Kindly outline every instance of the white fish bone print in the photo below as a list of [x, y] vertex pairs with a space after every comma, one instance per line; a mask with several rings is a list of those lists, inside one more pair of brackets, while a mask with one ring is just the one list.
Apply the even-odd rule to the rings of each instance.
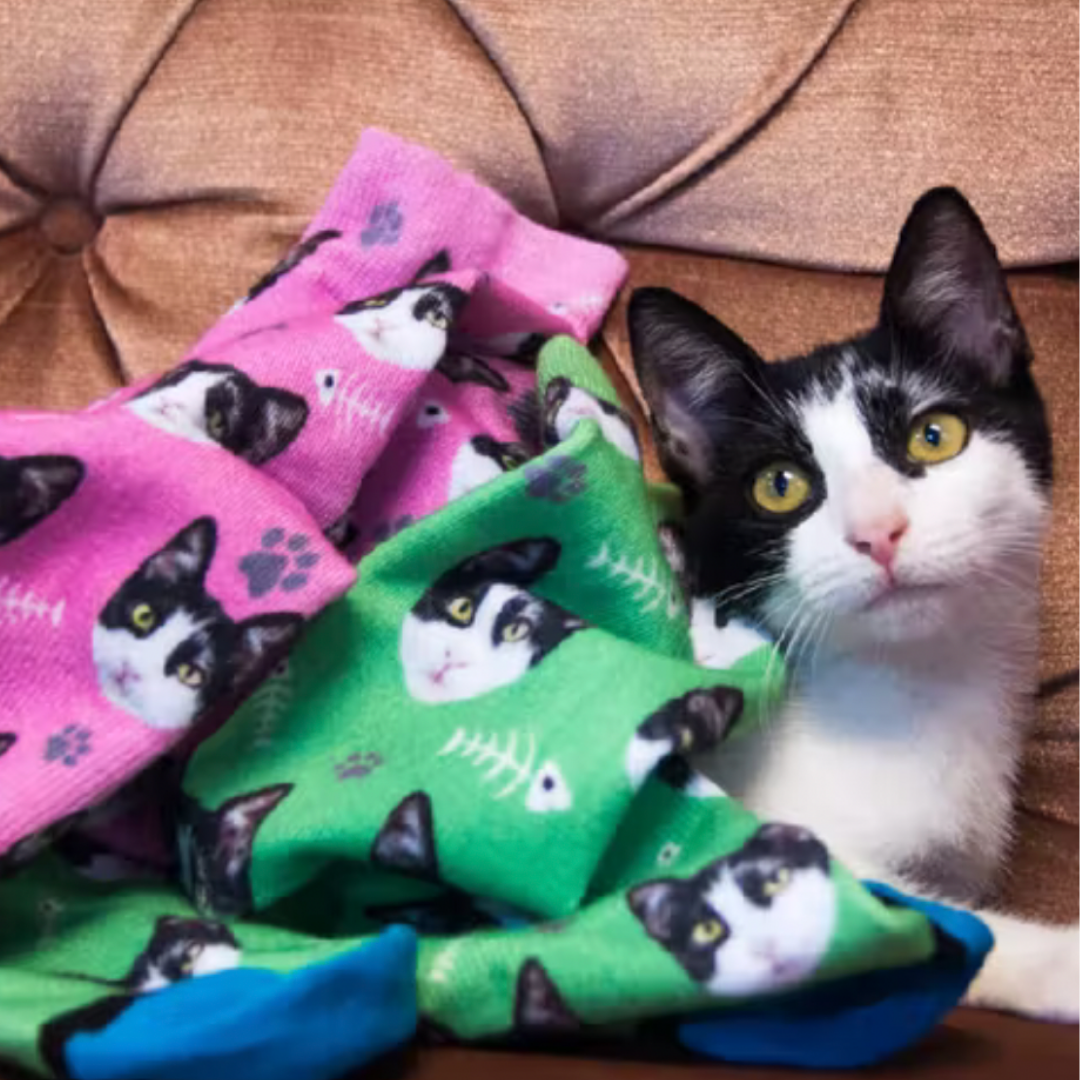
[[16, 580], [5, 575], [0, 575], [0, 624], [22, 625], [33, 620], [41, 620], [55, 628], [59, 626], [62, 619], [65, 606], [64, 598], [53, 602], [37, 594], [31, 588], [23, 586]]
[[487, 784], [502, 780], [502, 786], [491, 796], [496, 800], [507, 798], [526, 785], [525, 806], [530, 812], [539, 813], [569, 810], [572, 805], [572, 794], [557, 764], [550, 758], [536, 765], [537, 747], [535, 736], [530, 732], [525, 732], [520, 744], [517, 730], [507, 732], [503, 743], [499, 733], [469, 732], [459, 726], [436, 756], [459, 756], [477, 768], [485, 768], [480, 783]]
[[641, 555], [633, 563], [624, 555], [613, 556], [608, 541], [603, 541], [597, 554], [585, 565], [591, 570], [601, 570], [617, 581], [623, 581], [635, 588], [634, 600], [640, 604], [642, 613], [650, 612], [662, 606], [668, 620], [675, 619], [684, 609], [679, 587], [672, 576], [666, 561], [660, 558]]
[[339, 434], [344, 431], [351, 431], [357, 423], [367, 424], [376, 428], [380, 434], [384, 434], [393, 417], [393, 409], [376, 400], [365, 392], [362, 378], [355, 372], [344, 372], [340, 369], [321, 369], [314, 374], [320, 403], [333, 411], [335, 427]]
[[273, 744], [276, 731], [293, 703], [293, 682], [291, 668], [287, 659], [282, 659], [271, 671], [264, 681], [250, 696], [247, 707], [254, 715], [254, 732], [253, 747], [259, 749], [267, 748]]

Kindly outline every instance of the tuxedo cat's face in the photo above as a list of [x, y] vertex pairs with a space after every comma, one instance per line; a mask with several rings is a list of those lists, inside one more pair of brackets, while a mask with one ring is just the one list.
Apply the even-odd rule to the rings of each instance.
[[131, 992], [142, 993], [158, 990], [184, 980], [212, 974], [239, 966], [241, 957], [240, 943], [226, 925], [216, 921], [168, 916], [157, 919], [152, 937], [146, 949], [135, 962], [125, 984]]
[[763, 825], [740, 850], [711, 864], [689, 879], [663, 879], [640, 884], [627, 893], [628, 904], [647, 932], [709, 993], [726, 996], [742, 996], [782, 990], [808, 978], [826, 955], [836, 922], [836, 891], [829, 874], [829, 856], [823, 845], [809, 832], [796, 826]]
[[14, 541], [56, 511], [63, 502], [72, 495], [81, 482], [86, 471], [78, 459], [68, 456], [46, 455], [14, 458], [0, 458], [0, 546]]
[[408, 369], [431, 369], [445, 352], [449, 330], [466, 299], [466, 293], [454, 286], [436, 283], [411, 285], [349, 304], [339, 312], [335, 320], [348, 330], [369, 355], [378, 360]]
[[581, 420], [589, 419], [597, 421], [606, 440], [634, 461], [640, 461], [641, 455], [636, 431], [630, 418], [615, 406], [574, 385], [565, 377], [555, 377], [547, 386], [544, 397], [543, 412], [544, 445], [550, 447], [566, 440]]
[[1050, 440], [1041, 400], [1029, 370], [1029, 349], [992, 245], [971, 208], [955, 190], [939, 189], [919, 200], [905, 225], [886, 282], [880, 322], [870, 333], [782, 363], [765, 364], [736, 335], [695, 305], [665, 290], [638, 290], [631, 302], [631, 331], [637, 370], [651, 408], [663, 461], [688, 498], [687, 558], [695, 592], [733, 597], [789, 645], [800, 636], [820, 637], [848, 650], [933, 637], [968, 620], [1005, 618], [1020, 590], [1031, 593], [1050, 480]]
[[442, 703], [476, 697], [517, 681], [573, 632], [585, 624], [558, 606], [526, 590], [556, 565], [560, 551], [559, 544], [551, 538], [516, 541], [473, 556], [440, 577], [405, 618], [399, 649], [409, 695], [425, 703]]
[[518, 467], [529, 459], [529, 453], [522, 444], [513, 442], [501, 442], [486, 434], [481, 434], [473, 437], [463, 444], [455, 455], [451, 467], [451, 474], [447, 498], [453, 500]]
[[206, 810], [193, 799], [182, 795], [177, 832], [181, 877], [185, 891], [198, 910], [230, 917], [249, 915], [254, 906], [250, 881], [250, 867], [256, 831], [267, 817], [292, 790], [292, 784], [282, 783], [228, 799], [215, 811]]
[[268, 659], [294, 641], [303, 622], [299, 614], [274, 613], [234, 622], [203, 585], [216, 547], [216, 526], [213, 518], [200, 518], [180, 532], [128, 577], [105, 605], [92, 632], [93, 656], [101, 690], [110, 702], [152, 727], [169, 731], [186, 727], [227, 690], [252, 675]]
[[127, 408], [151, 425], [172, 434], [197, 442], [214, 442], [253, 464], [260, 464], [282, 452], [297, 437], [307, 418], [308, 406], [302, 397], [282, 389], [259, 386], [244, 373], [229, 365], [208, 364], [193, 359], [183, 364], [126, 404]]

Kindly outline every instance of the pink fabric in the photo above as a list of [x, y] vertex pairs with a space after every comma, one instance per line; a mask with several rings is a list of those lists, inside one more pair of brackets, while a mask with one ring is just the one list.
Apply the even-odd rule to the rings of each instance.
[[[524, 339], [566, 332], [583, 341], [595, 331], [625, 274], [625, 263], [612, 249], [552, 232], [521, 217], [506, 201], [434, 154], [370, 129], [295, 251], [216, 324], [173, 372], [114, 394], [78, 415], [0, 415], [0, 787], [0, 857], [27, 837], [98, 802], [183, 739], [189, 746], [263, 670], [253, 665], [290, 646], [303, 622], [350, 587], [355, 573], [321, 533], [342, 531], [350, 507], [361, 550], [451, 498], [456, 455], [478, 434], [508, 444], [518, 439], [509, 408], [535, 383]], [[218, 635], [220, 669], [200, 659], [211, 629]], [[454, 381], [464, 358], [482, 381]], [[179, 590], [197, 597], [193, 608], [175, 601]], [[136, 579], [152, 591], [149, 604], [130, 583]], [[205, 674], [217, 669], [231, 674], [220, 686]], [[452, 357], [443, 355], [452, 328]]]

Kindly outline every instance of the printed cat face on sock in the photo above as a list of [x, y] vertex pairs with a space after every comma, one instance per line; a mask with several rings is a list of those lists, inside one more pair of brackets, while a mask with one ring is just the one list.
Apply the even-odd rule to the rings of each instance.
[[449, 253], [441, 250], [419, 270], [410, 284], [350, 303], [341, 309], [336, 319], [373, 358], [403, 368], [420, 370], [433, 368], [445, 352], [451, 327], [463, 308], [468, 297], [462, 289], [445, 283], [423, 284], [423, 278], [448, 271], [451, 264]]
[[261, 464], [284, 451], [299, 434], [307, 419], [308, 405], [301, 396], [279, 388], [259, 386], [248, 376], [231, 365], [213, 364], [192, 360], [181, 365], [129, 402], [126, 407], [151, 425], [170, 434], [198, 442], [216, 443], [252, 464]]
[[529, 459], [529, 453], [523, 445], [513, 442], [501, 442], [488, 435], [482, 434], [473, 437], [465, 442], [456, 453], [451, 465], [451, 474], [447, 499], [453, 500], [518, 467]]
[[693, 690], [664, 704], [639, 725], [627, 748], [625, 763], [627, 774], [633, 787], [637, 788], [662, 760], [673, 754], [688, 755], [709, 750], [720, 743], [742, 710], [743, 695], [737, 688], [717, 687], [709, 690]]
[[270, 613], [235, 622], [204, 588], [216, 545], [216, 524], [212, 518], [200, 518], [182, 530], [124, 581], [105, 605], [92, 632], [93, 657], [101, 690], [111, 703], [152, 727], [169, 731], [187, 727], [219, 696], [253, 675], [269, 658], [286, 648], [299, 634], [303, 619], [295, 613]]
[[815, 971], [828, 950], [836, 920], [836, 891], [829, 874], [829, 852], [810, 832], [794, 826], [771, 824], [762, 826], [740, 850], [708, 865], [690, 879], [659, 879], [636, 886], [627, 893], [628, 905], [652, 938], [665, 948], [696, 982], [713, 995], [738, 996], [777, 991], [806, 979]]
[[778, 633], [812, 625], [842, 647], [932, 636], [1011, 594], [1009, 580], [1026, 589], [1029, 575], [1014, 573], [1018, 560], [1034, 559], [1045, 517], [1050, 476], [1050, 439], [1039, 394], [1030, 373], [1028, 345], [992, 245], [974, 212], [957, 192], [940, 188], [919, 199], [904, 227], [886, 282], [879, 324], [871, 332], [785, 362], [767, 365], [736, 335], [694, 304], [665, 290], [639, 290], [631, 300], [630, 321], [636, 368], [650, 404], [663, 461], [688, 496], [687, 553], [697, 592], [712, 594], [745, 586], [743, 605]]
[[527, 590], [554, 567], [561, 551], [558, 542], [549, 538], [515, 541], [475, 555], [443, 574], [416, 604], [403, 623], [400, 652], [406, 686], [413, 699], [433, 704], [469, 699], [513, 683], [524, 676], [566, 638], [586, 625], [557, 605], [532, 594]]
[[574, 385], [565, 377], [556, 377], [550, 381], [545, 391], [543, 409], [543, 437], [545, 446], [550, 447], [567, 440], [580, 420], [591, 419], [598, 423], [606, 440], [635, 462], [642, 459], [634, 423], [623, 411], [610, 403]]
[[134, 962], [130, 971], [118, 984], [133, 993], [145, 993], [161, 989], [187, 979], [213, 974], [239, 966], [241, 958], [241, 944], [225, 924], [217, 921], [163, 915], [156, 921], [152, 936], [146, 948]]
[[198, 910], [228, 917], [248, 915], [254, 907], [250, 878], [251, 860], [256, 832], [270, 814], [292, 790], [293, 784], [281, 783], [228, 799], [215, 811], [207, 810], [192, 798], [182, 794], [179, 808], [177, 832], [181, 878], [185, 891]]
[[58, 455], [44, 455], [13, 458], [0, 457], [0, 546], [13, 542], [55, 512], [75, 491], [83, 480], [85, 469], [81, 462], [74, 457]]

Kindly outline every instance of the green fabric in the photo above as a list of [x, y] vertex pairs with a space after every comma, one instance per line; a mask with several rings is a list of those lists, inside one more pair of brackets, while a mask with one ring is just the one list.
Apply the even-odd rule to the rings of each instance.
[[[420, 1012], [431, 1029], [463, 1038], [577, 1027], [729, 1005], [753, 996], [862, 972], [918, 963], [934, 954], [934, 935], [924, 915], [879, 903], [801, 829], [770, 829], [675, 757], [760, 722], [783, 687], [783, 663], [766, 645], [723, 673], [692, 664], [685, 602], [659, 543], [658, 526], [673, 512], [670, 488], [649, 489], [635, 460], [607, 440], [596, 421], [583, 421], [562, 443], [396, 535], [363, 559], [356, 587], [315, 621], [289, 659], [192, 757], [184, 774], [178, 840], [187, 888], [207, 917], [230, 921], [247, 963], [285, 971], [353, 948], [386, 921], [411, 920], [422, 932], [418, 974]], [[34, 1032], [49, 1017], [101, 997], [102, 988], [64, 975], [122, 976], [161, 913], [192, 913], [186, 902], [165, 888], [107, 887], [79, 881], [49, 857], [4, 886], [5, 919], [0, 931], [0, 1051], [39, 1069]], [[417, 698], [407, 682], [410, 613], [434, 597], [479, 626], [498, 585], [504, 602], [517, 589], [546, 602], [544, 613], [561, 629], [541, 657], [511, 681], [454, 701]], [[743, 922], [767, 916], [788, 921], [777, 940], [802, 941], [798, 974], [738, 976]], [[555, 340], [540, 353], [540, 390], [559, 377], [614, 405], [618, 399], [589, 353], [569, 340]], [[710, 918], [688, 882], [704, 870], [731, 888], [737, 872], [766, 900]], [[716, 986], [672, 945], [679, 934], [719, 958]], [[484, 641], [503, 633], [495, 667], [506, 676], [521, 628], [514, 620], [486, 627]], [[818, 919], [785, 903], [806, 881], [817, 897]], [[63, 933], [42, 931], [42, 903], [61, 897]], [[467, 579], [474, 590], [470, 610], [453, 592]]]

